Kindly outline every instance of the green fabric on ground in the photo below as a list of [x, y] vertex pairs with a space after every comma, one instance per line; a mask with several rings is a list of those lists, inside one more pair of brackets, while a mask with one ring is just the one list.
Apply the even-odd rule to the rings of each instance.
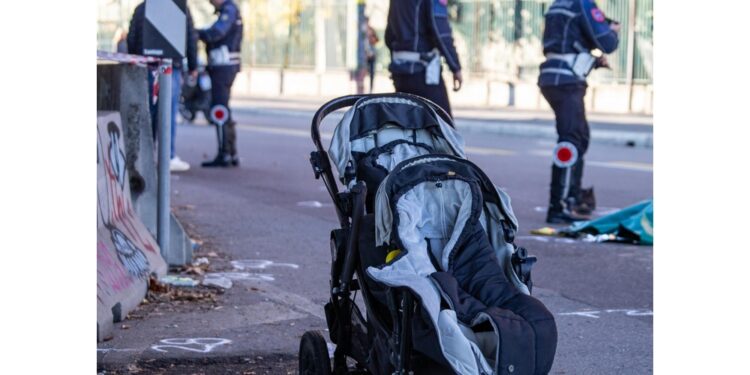
[[653, 245], [653, 200], [647, 200], [613, 213], [594, 220], [576, 223], [565, 229], [564, 232], [573, 233], [607, 234], [607, 233], [635, 241], [643, 245]]

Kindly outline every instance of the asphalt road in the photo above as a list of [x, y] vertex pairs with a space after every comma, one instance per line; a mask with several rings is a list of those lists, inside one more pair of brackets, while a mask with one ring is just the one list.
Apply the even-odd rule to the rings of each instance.
[[[260, 373], [295, 373], [299, 337], [308, 329], [325, 330], [322, 306], [328, 298], [329, 266], [329, 233], [338, 223], [323, 182], [315, 180], [307, 158], [313, 149], [309, 129], [310, 117], [297, 115], [262, 114], [236, 107], [241, 168], [225, 169], [200, 169], [199, 163], [215, 154], [215, 131], [199, 118], [197, 125], [183, 125], [178, 128], [177, 150], [180, 157], [194, 165], [190, 171], [172, 176], [173, 208], [190, 232], [204, 242], [198, 256], [210, 250], [221, 254], [211, 271], [233, 272], [234, 286], [220, 297], [218, 308], [169, 312], [132, 322], [128, 330], [119, 330], [114, 340], [98, 345], [99, 368], [138, 361], [143, 370], [149, 364], [169, 364], [200, 373], [223, 373], [249, 367]], [[534, 269], [535, 294], [555, 314], [560, 338], [552, 374], [643, 374], [652, 372], [653, 247], [578, 241], [529, 235], [530, 230], [544, 226], [553, 143], [548, 140], [480, 132], [462, 132], [466, 141], [468, 155], [498, 185], [507, 189], [521, 226], [516, 242], [540, 258]], [[594, 143], [588, 151], [584, 185], [595, 185], [599, 215], [652, 197], [652, 150]], [[336, 123], [329, 120], [322, 130], [329, 135]]]

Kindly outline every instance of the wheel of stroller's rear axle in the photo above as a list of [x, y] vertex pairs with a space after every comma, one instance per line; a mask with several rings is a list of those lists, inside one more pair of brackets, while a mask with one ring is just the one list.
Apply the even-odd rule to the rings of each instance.
[[318, 331], [306, 331], [301, 339], [299, 350], [299, 368], [298, 370], [300, 375], [331, 375], [330, 360], [327, 345], [323, 336]]

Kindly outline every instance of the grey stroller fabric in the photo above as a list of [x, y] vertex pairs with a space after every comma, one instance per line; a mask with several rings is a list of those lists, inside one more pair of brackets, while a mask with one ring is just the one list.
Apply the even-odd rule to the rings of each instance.
[[397, 97], [377, 97], [360, 100], [348, 110], [334, 131], [333, 137], [328, 153], [338, 171], [339, 176], [345, 176], [347, 166], [355, 164], [355, 153], [364, 154], [374, 149], [399, 141], [408, 141], [394, 147], [393, 152], [378, 155], [377, 163], [389, 171], [398, 163], [409, 158], [430, 153], [446, 154], [465, 157], [463, 138], [430, 108], [409, 98]]
[[[366, 272], [375, 280], [392, 287], [406, 287], [415, 293], [436, 332], [442, 356], [458, 374], [545, 374], [550, 370], [556, 347], [557, 333], [553, 316], [539, 301], [529, 296], [508, 265], [508, 250], [502, 233], [494, 238], [486, 233], [494, 221], [511, 230], [517, 229], [515, 218], [500, 193], [477, 167], [465, 160], [454, 157], [428, 155], [411, 159], [398, 165], [381, 184], [376, 197], [376, 242], [399, 248], [403, 253], [392, 263], [379, 267], [369, 267]], [[487, 205], [493, 205], [497, 211], [491, 212]]]

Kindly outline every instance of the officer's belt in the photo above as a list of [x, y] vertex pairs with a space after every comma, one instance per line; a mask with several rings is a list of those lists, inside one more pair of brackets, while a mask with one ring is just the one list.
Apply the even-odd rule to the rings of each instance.
[[237, 65], [241, 63], [241, 56], [240, 52], [229, 52], [224, 56], [228, 57], [226, 61], [216, 61], [216, 59], [212, 59], [209, 52], [209, 66], [218, 66], [233, 65]]
[[542, 69], [541, 73], [553, 73], [578, 76], [577, 77], [584, 80], [586, 77], [594, 67], [596, 59], [589, 52], [582, 52], [580, 53], [570, 53], [566, 54], [550, 53], [545, 54], [545, 57], [549, 60], [557, 60], [564, 61], [567, 67], [571, 71], [566, 71], [565, 69], [553, 68], [548, 68]]
[[[436, 48], [434, 50], [424, 53], [417, 52], [413, 51], [392, 51], [392, 60], [396, 61], [397, 60], [413, 62], [421, 62], [426, 63], [430, 61], [435, 56], [432, 54], [439, 54]], [[426, 59], [421, 58], [425, 55]]]
[[572, 66], [575, 60], [577, 54], [573, 53], [562, 54], [554, 53], [546, 53], [545, 56], [547, 59], [560, 60], [564, 61], [569, 65], [567, 66]]
[[[575, 60], [576, 54], [574, 53], [565, 54], [551, 53], [546, 53], [545, 56], [548, 60], [560, 60], [565, 62], [568, 67], [572, 66]], [[546, 68], [541, 70], [541, 73], [545, 73], [560, 74], [571, 76], [575, 76], [571, 69], [551, 68]]]

